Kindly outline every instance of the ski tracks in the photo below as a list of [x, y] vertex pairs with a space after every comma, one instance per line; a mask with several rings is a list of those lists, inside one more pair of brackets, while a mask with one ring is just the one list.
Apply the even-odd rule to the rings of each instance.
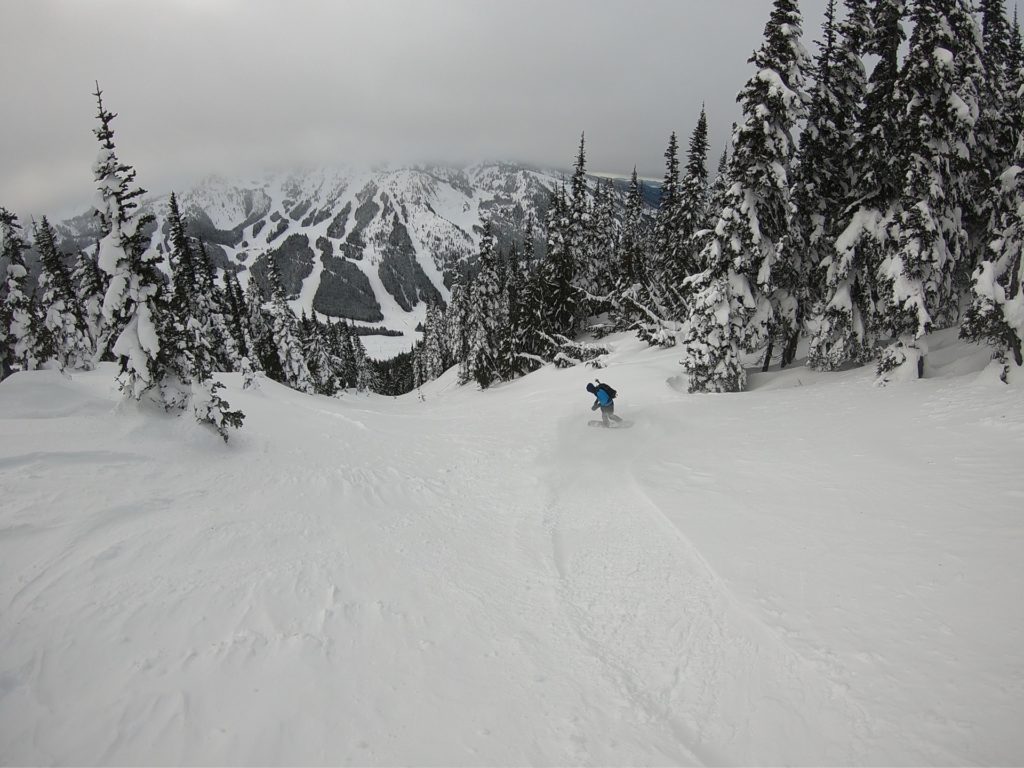
[[727, 587], [645, 491], [621, 456], [602, 452], [601, 443], [575, 444], [573, 427], [567, 427], [559, 452], [579, 457], [576, 472], [548, 476], [543, 522], [563, 608], [580, 640], [635, 709], [646, 740], [657, 742], [671, 762], [712, 765], [763, 763], [812, 764], [826, 762], [856, 763], [865, 760], [860, 745], [870, 729], [863, 712], [849, 703], [843, 692], [791, 649], [733, 597]]

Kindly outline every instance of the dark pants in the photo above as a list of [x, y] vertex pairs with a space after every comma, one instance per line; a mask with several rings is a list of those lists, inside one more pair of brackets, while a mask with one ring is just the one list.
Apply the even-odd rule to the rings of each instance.
[[614, 414], [614, 403], [608, 404], [610, 405], [600, 407], [603, 423], [605, 427], [610, 427], [610, 420], [618, 422], [622, 421], [622, 419]]

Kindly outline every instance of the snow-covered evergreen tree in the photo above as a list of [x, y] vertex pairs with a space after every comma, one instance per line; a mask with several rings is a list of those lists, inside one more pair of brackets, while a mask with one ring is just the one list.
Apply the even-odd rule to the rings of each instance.
[[708, 143], [708, 124], [706, 112], [703, 106], [698, 121], [689, 141], [685, 171], [679, 184], [678, 199], [678, 220], [675, 235], [678, 245], [665, 268], [671, 307], [674, 317], [680, 320], [686, 316], [687, 288], [686, 279], [699, 272], [698, 257], [700, 246], [698, 234], [703, 228], [707, 217], [708, 199], [708, 174], [707, 165]]
[[741, 348], [754, 349], [768, 342], [768, 358], [774, 338], [788, 340], [796, 331], [798, 276], [788, 255], [778, 249], [787, 231], [789, 212], [790, 167], [794, 149], [792, 131], [805, 109], [803, 87], [807, 56], [800, 41], [800, 15], [794, 0], [774, 0], [763, 44], [751, 60], [757, 71], [739, 94], [744, 118], [733, 133], [729, 173], [731, 182], [711, 240], [700, 257], [707, 269], [691, 281], [693, 298], [686, 332], [687, 356], [683, 362], [694, 391], [733, 391], [745, 385], [739, 360]]
[[42, 270], [39, 281], [44, 332], [49, 341], [51, 353], [60, 370], [88, 370], [92, 368], [92, 344], [85, 319], [82, 314], [63, 256], [58, 250], [54, 231], [45, 215], [35, 229], [35, 243], [41, 257]]
[[315, 383], [304, 358], [297, 319], [288, 305], [282, 279], [275, 259], [272, 255], [268, 260], [268, 275], [271, 293], [269, 312], [271, 336], [276, 349], [283, 382], [295, 389], [309, 394], [315, 391]]
[[523, 260], [524, 268], [529, 272], [533, 272], [537, 266], [536, 259], [537, 261], [535, 240], [537, 235], [536, 230], [536, 223], [532, 212], [528, 212], [525, 222], [523, 234]]
[[75, 289], [76, 303], [85, 322], [90, 345], [91, 359], [93, 365], [101, 360], [112, 359], [109, 354], [109, 340], [103, 318], [102, 308], [107, 286], [106, 276], [99, 269], [94, 256], [83, 250], [77, 254], [74, 270], [71, 277]]
[[507, 310], [502, 300], [502, 292], [500, 283], [498, 258], [491, 222], [485, 224], [480, 247], [479, 260], [480, 270], [474, 282], [473, 298], [469, 317], [470, 335], [470, 374], [483, 389], [501, 377], [508, 356], [502, 347], [503, 331], [507, 324]]
[[240, 371], [245, 375], [246, 387], [252, 384], [251, 364], [237, 350], [220, 308], [220, 292], [213, 280], [213, 270], [203, 244], [194, 245], [186, 235], [186, 224], [178, 206], [176, 196], [172, 193], [169, 203], [168, 221], [171, 247], [170, 261], [172, 268], [174, 323], [179, 347], [188, 362], [187, 367], [190, 380], [192, 409], [198, 421], [212, 424], [226, 441], [228, 427], [239, 427], [245, 417], [240, 411], [229, 411], [230, 405], [218, 394], [223, 385], [211, 378], [215, 370]]
[[552, 331], [546, 309], [545, 296], [547, 285], [542, 265], [536, 265], [534, 269], [527, 273], [520, 296], [517, 309], [517, 325], [514, 331], [516, 338], [513, 344], [513, 349], [518, 358], [520, 370], [527, 372], [536, 368], [544, 362], [550, 347], [549, 337]]
[[28, 273], [23, 254], [26, 246], [21, 234], [21, 227], [15, 215], [0, 206], [0, 262], [6, 264], [6, 276], [0, 309], [0, 378], [4, 378], [13, 371], [35, 370], [45, 359], [45, 341], [38, 308], [26, 285]]
[[885, 350], [878, 367], [880, 382], [922, 375], [926, 348], [922, 337], [935, 326], [948, 324], [956, 314], [959, 297], [955, 277], [968, 237], [964, 227], [961, 202], [963, 158], [970, 157], [969, 136], [977, 115], [974, 83], [962, 77], [958, 53], [964, 58], [973, 56], [969, 41], [958, 39], [954, 32], [962, 24], [956, 13], [959, 0], [914, 0], [910, 11], [914, 26], [908, 56], [897, 84], [902, 103], [906, 103], [905, 134], [900, 148], [906, 159], [907, 175], [898, 213], [893, 216], [891, 227], [893, 246], [881, 264], [883, 319], [898, 340]]
[[808, 350], [808, 365], [819, 370], [833, 370], [849, 360], [863, 362], [874, 356], [874, 341], [871, 333], [874, 277], [868, 271], [869, 263], [855, 247], [837, 249], [836, 244], [848, 224], [847, 209], [856, 206], [863, 191], [859, 186], [858, 131], [863, 125], [860, 114], [869, 88], [863, 58], [872, 36], [868, 0], [845, 0], [846, 18], [836, 26], [834, 19], [834, 3], [830, 3], [825, 42], [816, 63], [816, 76], [807, 128], [801, 138], [794, 202], [795, 213], [791, 233], [793, 250], [804, 256], [803, 272], [807, 275], [804, 307], [815, 310], [818, 321]]
[[309, 329], [305, 336], [303, 347], [303, 353], [317, 393], [329, 396], [335, 395], [339, 388], [337, 373], [338, 364], [331, 350], [331, 346], [321, 325], [314, 315], [309, 321]]
[[239, 354], [248, 361], [251, 367], [254, 359], [253, 344], [247, 321], [249, 310], [242, 289], [235, 272], [231, 270], [226, 270], [224, 276], [224, 287], [223, 292], [226, 298], [228, 313], [227, 319], [230, 331]]
[[675, 337], [664, 332], [664, 323], [662, 318], [668, 314], [666, 307], [659, 302], [652, 274], [655, 270], [651, 263], [650, 246], [652, 235], [648, 217], [645, 212], [641, 185], [634, 167], [626, 197], [622, 228], [620, 232], [616, 273], [614, 316], [616, 327], [621, 330], [636, 330], [638, 337], [650, 344], [657, 344]]
[[[727, 147], [722, 153], [717, 164], [715, 177], [708, 190], [708, 204], [705, 219], [695, 238], [695, 244], [698, 248], [696, 256], [696, 266], [699, 272], [709, 266], [703, 262], [704, 251], [714, 235], [720, 213], [726, 206], [726, 196], [731, 186], [728, 168], [729, 157]], [[734, 123], [733, 133], [736, 127]]]
[[1015, 146], [1016, 142], [1024, 131], [1024, 84], [1024, 37], [1019, 26], [1018, 7], [1015, 2], [1012, 22], [1009, 32], [1009, 52], [1007, 64], [1007, 81], [1008, 99], [1011, 106], [1011, 125], [1014, 141], [1011, 143]]
[[337, 362], [337, 369], [340, 386], [345, 389], [353, 389], [357, 387], [359, 377], [357, 364], [351, 336], [351, 330], [346, 322], [341, 321], [332, 324], [332, 352]]
[[620, 294], [640, 283], [646, 283], [648, 278], [647, 262], [647, 234], [642, 193], [635, 166], [634, 166], [626, 196], [622, 227], [617, 248], [619, 257], [616, 272], [616, 284]]
[[470, 368], [471, 333], [470, 318], [472, 295], [472, 282], [464, 277], [452, 287], [450, 306], [446, 316], [448, 344], [454, 362], [459, 363], [459, 373], [458, 380], [461, 385], [467, 383], [471, 377]]
[[228, 428], [240, 426], [245, 415], [231, 408], [218, 394], [223, 385], [212, 379], [212, 354], [206, 342], [206, 330], [193, 312], [176, 319], [157, 264], [158, 257], [148, 251], [145, 229], [153, 217], [138, 212], [136, 200], [144, 191], [135, 185], [135, 170], [117, 159], [110, 123], [115, 116], [103, 107], [101, 90], [96, 90], [100, 127], [94, 131], [101, 146], [93, 172], [99, 192], [96, 214], [100, 218], [102, 235], [97, 248], [97, 265], [110, 277], [101, 312], [113, 342], [111, 351], [120, 364], [119, 384], [126, 396], [139, 399], [146, 395], [167, 408], [191, 408], [197, 420], [212, 425], [226, 441]]
[[[989, 201], [993, 198], [987, 192], [995, 187], [997, 179], [1009, 165], [1016, 142], [1015, 127], [1015, 110], [1018, 106], [1016, 91], [1012, 89], [1015, 77], [1011, 43], [1012, 36], [1004, 5], [1004, 0], [980, 0], [982, 23], [982, 46], [984, 81], [979, 97], [979, 115], [975, 130], [978, 182], [975, 192], [981, 200]], [[989, 203], [981, 225], [986, 228], [997, 224], [993, 219], [996, 214]]]
[[[220, 394], [224, 385], [213, 378], [213, 363], [216, 358], [209, 346], [208, 330], [194, 315], [186, 314], [183, 324], [180, 318], [177, 324], [179, 330], [174, 335], [179, 351], [179, 358], [188, 372], [188, 402], [197, 421], [212, 426], [224, 441], [228, 441], [228, 428], [241, 428], [245, 415], [239, 410], [231, 410], [230, 405]], [[246, 385], [250, 385], [249, 378], [251, 371], [242, 371], [247, 374]], [[169, 344], [165, 338], [164, 345]]]
[[356, 375], [356, 387], [360, 392], [365, 391], [372, 390], [374, 386], [374, 377], [371, 365], [364, 346], [359, 335], [353, 332], [350, 336], [351, 346], [355, 365]]
[[253, 357], [259, 368], [265, 372], [267, 376], [277, 381], [284, 381], [284, 375], [272, 329], [272, 325], [269, 314], [264, 308], [266, 301], [257, 281], [250, 275], [245, 294], [245, 305], [248, 310], [246, 325], [252, 345]]
[[683, 340], [687, 354], [681, 362], [689, 380], [688, 388], [689, 392], [740, 392], [746, 387], [746, 374], [740, 359], [740, 353], [748, 342], [745, 321], [756, 306], [747, 280], [729, 266], [716, 251], [721, 246], [717, 239], [711, 244], [705, 258], [714, 259], [715, 267], [706, 270], [691, 278], [693, 300], [690, 310], [690, 316]]
[[573, 174], [570, 183], [570, 194], [564, 209], [564, 219], [562, 223], [563, 249], [560, 265], [563, 272], [558, 285], [567, 280], [566, 291], [571, 294], [575, 303], [575, 310], [563, 332], [570, 336], [574, 335], [582, 325], [591, 308], [585, 298], [587, 292], [593, 287], [590, 280], [594, 271], [591, 264], [593, 254], [594, 234], [593, 213], [586, 176], [585, 137], [582, 133]]
[[1024, 236], [1024, 135], [1018, 141], [1014, 162], [997, 181], [1000, 200], [998, 207], [1003, 213], [997, 228], [997, 237], [991, 245], [990, 258], [982, 262], [973, 275], [973, 301], [965, 316], [960, 335], [969, 341], [984, 342], [995, 347], [993, 358], [1001, 367], [1000, 376], [1004, 382], [1008, 381], [1012, 371], [1019, 370], [1024, 363], [1022, 356], [1022, 342], [1024, 335]]
[[135, 170], [120, 161], [116, 154], [111, 123], [115, 115], [104, 108], [101, 91], [96, 87], [99, 127], [93, 131], [101, 145], [93, 171], [99, 193], [96, 214], [100, 219], [102, 235], [98, 245], [97, 265], [110, 278], [101, 311], [112, 342], [111, 351], [119, 365], [118, 383], [126, 396], [139, 400], [146, 393], [167, 407], [182, 407], [187, 397], [184, 382], [189, 374], [180, 367], [176, 348], [161, 349], [161, 335], [171, 335], [170, 320], [157, 263], [157, 256], [147, 251], [145, 228], [152, 220], [152, 215], [138, 213], [136, 199], [145, 192], [135, 185]]
[[546, 220], [547, 236], [547, 251], [542, 269], [546, 281], [545, 302], [549, 326], [558, 333], [573, 337], [581, 324], [583, 309], [580, 305], [578, 292], [576, 288], [576, 267], [573, 257], [573, 249], [569, 247], [568, 240], [570, 227], [569, 206], [563, 186], [559, 186], [552, 194]]
[[214, 267], [204, 243], [200, 239], [195, 255], [195, 275], [194, 310], [197, 317], [202, 318], [211, 347], [214, 351], [216, 363], [219, 369], [227, 371], [238, 371], [240, 366], [241, 355], [231, 331], [229, 320], [228, 301], [217, 283], [216, 268]]
[[[1006, 165], [1013, 150], [1012, 131], [981, 120], [988, 83], [982, 39], [975, 0], [954, 0], [950, 13], [955, 71], [955, 91], [960, 101], [955, 103], [956, 120], [953, 130], [955, 142], [951, 164], [951, 187], [948, 193], [951, 228], [950, 238], [956, 241], [955, 260], [949, 267], [951, 286], [950, 293], [951, 301], [939, 307], [938, 318], [943, 326], [952, 325], [960, 320], [961, 298], [970, 293], [971, 276], [978, 263], [985, 258], [993, 224], [992, 189], [994, 180]], [[1002, 141], [1002, 151], [991, 148]]]
[[[898, 86], [900, 71], [899, 52], [905, 37], [903, 26], [907, 0], [876, 0], [870, 12], [870, 32], [863, 53], [876, 57], [854, 134], [852, 185], [853, 202], [847, 207], [841, 233], [835, 242], [835, 254], [826, 266], [826, 310], [818, 330], [812, 338], [808, 364], [823, 370], [833, 370], [848, 361], [865, 362], [874, 357], [877, 339], [885, 333], [878, 300], [880, 285], [879, 268], [886, 253], [894, 247], [889, 226], [898, 211], [907, 167], [902, 136], [906, 94]], [[858, 36], [852, 11], [848, 19], [851, 41]], [[843, 45], [852, 52], [856, 46]]]
[[673, 290], [673, 278], [685, 271], [683, 267], [677, 266], [675, 262], [684, 260], [681, 238], [681, 197], [679, 171], [678, 144], [676, 133], [672, 131], [665, 154], [665, 171], [661, 188], [652, 241], [652, 256], [653, 268], [650, 276], [659, 293], [667, 294]]
[[[604, 183], [598, 182], [595, 186], [593, 197], [592, 238], [588, 268], [587, 291], [597, 296], [606, 297], [613, 292], [615, 283], [615, 266], [617, 246], [617, 227], [615, 211], [615, 193], [610, 180]], [[593, 307], [592, 311], [603, 311], [606, 307], [607, 302], [602, 302], [600, 306]]]
[[192, 247], [186, 234], [185, 224], [178, 205], [176, 194], [172, 191], [169, 199], [167, 221], [170, 251], [168, 257], [172, 276], [171, 281], [173, 292], [171, 303], [172, 310], [176, 316], [184, 316], [190, 313], [194, 294], [197, 288], [196, 265]]
[[445, 330], [445, 321], [443, 309], [439, 305], [432, 303], [428, 305], [426, 318], [424, 322], [424, 338], [418, 355], [422, 360], [422, 370], [424, 381], [429, 381], [437, 378], [449, 367], [450, 361]]

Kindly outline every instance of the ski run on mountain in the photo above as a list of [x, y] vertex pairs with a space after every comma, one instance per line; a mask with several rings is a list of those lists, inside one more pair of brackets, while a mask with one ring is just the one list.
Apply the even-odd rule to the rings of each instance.
[[511, 163], [344, 165], [221, 177], [151, 195], [121, 146], [115, 93], [94, 86], [92, 208], [69, 220], [0, 208], [0, 765], [1018, 765], [1024, 762], [1024, 71], [1022, 30], [1003, 0], [829, 0], [813, 47], [797, 0], [764, 0], [765, 34], [750, 58], [726, 148], [714, 145], [716, 115], [706, 102], [685, 135], [666, 130], [663, 178], [593, 173], [583, 132], [566, 171]]

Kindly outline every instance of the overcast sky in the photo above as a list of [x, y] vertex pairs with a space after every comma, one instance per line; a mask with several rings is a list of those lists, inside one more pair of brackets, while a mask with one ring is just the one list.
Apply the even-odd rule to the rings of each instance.
[[[771, 0], [415, 0], [61, 0], [0, 0], [0, 69], [4, 74], [0, 151], [0, 204], [24, 215], [46, 213], [58, 218], [86, 208], [92, 199], [91, 164], [96, 154], [93, 82], [99, 79], [107, 108], [119, 114], [114, 124], [119, 155], [137, 169], [139, 183], [154, 193], [183, 187], [212, 172], [231, 174], [302, 162], [511, 160], [552, 167], [570, 167], [581, 131], [586, 130], [589, 170], [660, 176], [669, 132], [677, 130], [683, 148], [705, 101], [710, 118], [714, 167], [738, 111], [734, 97], [752, 71], [746, 60], [760, 43]], [[802, 0], [805, 45], [813, 55], [826, 0]]]

